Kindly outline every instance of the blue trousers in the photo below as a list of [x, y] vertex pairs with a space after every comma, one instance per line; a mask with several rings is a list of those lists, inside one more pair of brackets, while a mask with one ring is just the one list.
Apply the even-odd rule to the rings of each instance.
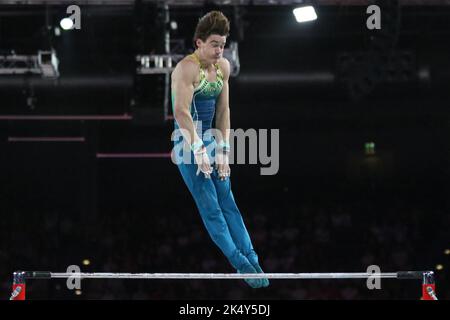
[[[230, 176], [224, 180], [220, 180], [217, 170], [214, 168], [210, 179], [206, 178], [202, 172], [196, 175], [198, 167], [192, 156], [190, 164], [182, 163], [177, 165], [182, 175], [183, 179], [194, 199], [204, 224], [210, 236], [236, 270], [243, 270], [250, 263], [258, 266], [258, 258], [255, 252], [248, 232], [246, 228], [241, 214], [236, 204], [231, 188]], [[214, 150], [212, 153], [214, 157]]]

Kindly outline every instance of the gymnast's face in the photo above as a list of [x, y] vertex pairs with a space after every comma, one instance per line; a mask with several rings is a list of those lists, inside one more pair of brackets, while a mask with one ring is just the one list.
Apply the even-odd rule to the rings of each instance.
[[226, 42], [226, 36], [222, 36], [214, 34], [208, 37], [204, 43], [201, 39], [197, 39], [197, 43], [198, 49], [203, 58], [209, 63], [213, 63], [213, 64], [217, 63], [219, 59], [223, 56], [223, 53]]

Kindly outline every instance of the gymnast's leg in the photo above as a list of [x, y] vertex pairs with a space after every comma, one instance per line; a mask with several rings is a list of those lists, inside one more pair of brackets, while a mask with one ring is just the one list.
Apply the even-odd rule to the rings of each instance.
[[[247, 257], [243, 255], [234, 242], [222, 211], [219, 205], [213, 180], [205, 178], [203, 174], [196, 175], [197, 169], [197, 164], [187, 164], [181, 163], [178, 166], [183, 178], [195, 201], [203, 222], [209, 234], [214, 242], [221, 250], [235, 269], [240, 273], [257, 273], [257, 271], [249, 261]], [[262, 279], [244, 279], [251, 287], [256, 288], [262, 287], [264, 283]]]
[[[214, 184], [218, 199], [218, 202], [224, 216], [233, 240], [239, 250], [246, 256], [249, 261], [258, 272], [259, 273], [263, 273], [263, 271], [259, 264], [258, 257], [254, 249], [248, 232], [246, 228], [241, 214], [236, 204], [231, 188], [231, 182], [229, 176], [224, 180], [220, 179], [216, 169], [214, 170], [211, 176], [211, 178]], [[263, 286], [266, 287], [270, 284], [268, 279], [263, 279]]]

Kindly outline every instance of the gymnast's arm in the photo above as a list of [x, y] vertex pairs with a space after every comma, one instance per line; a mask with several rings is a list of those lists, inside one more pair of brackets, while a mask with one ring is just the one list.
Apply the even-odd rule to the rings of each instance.
[[224, 76], [224, 82], [221, 94], [219, 96], [217, 101], [216, 112], [216, 127], [220, 132], [222, 136], [218, 143], [223, 142], [229, 144], [230, 128], [230, 120], [229, 97], [229, 85], [228, 83], [230, 71], [230, 65], [227, 59], [222, 58], [220, 62], [220, 66]]
[[172, 89], [175, 95], [174, 108], [174, 117], [181, 129], [184, 138], [190, 146], [195, 143], [197, 144], [202, 142], [195, 129], [194, 123], [190, 112], [190, 108], [194, 92], [194, 85], [196, 74], [198, 73], [197, 66], [189, 61], [181, 60], [177, 65], [172, 74]]

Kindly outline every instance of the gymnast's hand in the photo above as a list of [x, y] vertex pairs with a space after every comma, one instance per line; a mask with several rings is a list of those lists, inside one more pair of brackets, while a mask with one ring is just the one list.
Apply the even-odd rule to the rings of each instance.
[[215, 163], [215, 167], [218, 171], [219, 176], [220, 180], [224, 181], [230, 174], [231, 170], [229, 164], [229, 151], [226, 151], [222, 149], [217, 149], [216, 152]]
[[198, 167], [196, 174], [197, 176], [200, 172], [204, 173], [205, 177], [209, 179], [212, 172], [212, 168], [206, 151], [206, 148], [203, 144], [201, 147], [194, 151], [195, 162], [197, 163]]

